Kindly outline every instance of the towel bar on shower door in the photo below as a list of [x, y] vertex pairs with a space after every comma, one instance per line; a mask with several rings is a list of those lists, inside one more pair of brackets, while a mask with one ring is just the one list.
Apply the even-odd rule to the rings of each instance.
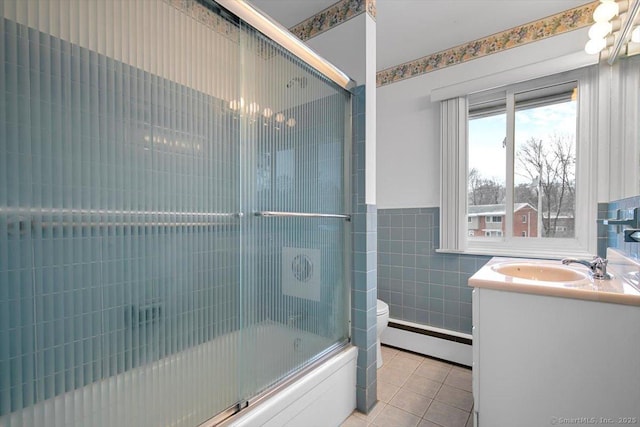
[[267, 217], [291, 217], [314, 218], [333, 218], [344, 219], [347, 221], [351, 221], [351, 215], [343, 214], [336, 214], [314, 213], [288, 212], [272, 211], [258, 211], [260, 212], [255, 212], [254, 216]]

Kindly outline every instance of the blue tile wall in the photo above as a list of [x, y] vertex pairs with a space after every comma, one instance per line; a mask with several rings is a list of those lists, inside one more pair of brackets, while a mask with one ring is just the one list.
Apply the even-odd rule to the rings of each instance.
[[[597, 255], [604, 258], [606, 257], [606, 251], [608, 244], [608, 227], [600, 222], [598, 222], [597, 227]], [[598, 220], [606, 219], [609, 215], [608, 209], [609, 205], [608, 203], [598, 203], [597, 216]]]
[[[26, 69], [1, 49], [2, 76], [22, 76], [22, 83], [3, 94], [11, 111], [36, 110], [39, 116], [22, 115], [3, 122], [0, 141], [0, 169], [9, 171], [0, 178], [0, 206], [16, 208], [42, 207], [42, 215], [25, 215], [23, 222], [0, 220], [3, 236], [0, 240], [0, 416], [193, 347], [239, 328], [239, 316], [228, 308], [238, 304], [239, 226], [224, 222], [210, 227], [119, 226], [113, 224], [138, 220], [129, 212], [100, 216], [99, 223], [89, 211], [180, 211], [184, 205], [197, 212], [234, 212], [237, 202], [221, 194], [234, 185], [230, 180], [221, 181], [219, 201], [201, 196], [210, 183], [238, 174], [235, 165], [227, 160], [239, 156], [233, 140], [236, 130], [231, 128], [216, 141], [217, 151], [206, 145], [208, 122], [223, 119], [225, 101], [24, 26], [3, 19], [0, 32], [14, 50], [19, 44], [20, 58], [39, 58], [58, 65], [59, 71]], [[17, 139], [15, 129], [30, 129], [34, 134]], [[67, 224], [68, 214], [51, 213], [64, 210], [77, 212]], [[110, 225], [82, 227], [84, 221]], [[180, 117], [178, 109], [191, 120], [168, 120]], [[176, 138], [189, 143], [179, 149]], [[175, 147], [165, 146], [167, 140], [177, 142]], [[201, 153], [191, 142], [203, 144]], [[156, 98], [150, 103], [151, 87]], [[36, 84], [44, 89], [30, 91]]]
[[491, 258], [491, 257], [436, 253], [439, 243], [439, 208], [403, 208], [399, 209], [378, 209], [378, 298], [389, 304], [391, 318], [467, 333], [471, 333], [471, 289], [467, 284], [468, 279]]
[[352, 305], [352, 343], [358, 347], [356, 394], [357, 409], [365, 413], [369, 412], [377, 401], [376, 312], [377, 288], [377, 209], [375, 205], [366, 205], [365, 200], [366, 145], [364, 132], [365, 126], [365, 86], [359, 86], [353, 90], [353, 126], [352, 183], [353, 204], [352, 208], [353, 266], [353, 275], [351, 295]]
[[[627, 255], [636, 258], [640, 258], [640, 243], [624, 243], [624, 235], [621, 228], [616, 226], [599, 226], [599, 242], [599, 255], [600, 253], [600, 227], [604, 227], [602, 234], [606, 233], [607, 246], [618, 249]], [[640, 196], [635, 196], [610, 202], [608, 205], [608, 211], [606, 216], [610, 218], [615, 218], [617, 213], [618, 208], [624, 210], [640, 207]]]

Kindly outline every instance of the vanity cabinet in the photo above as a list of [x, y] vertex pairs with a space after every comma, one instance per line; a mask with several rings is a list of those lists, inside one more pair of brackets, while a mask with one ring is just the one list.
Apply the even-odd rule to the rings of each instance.
[[640, 425], [640, 307], [638, 306], [476, 287], [473, 291], [473, 373], [474, 425], [478, 427], [538, 427], [558, 425]]

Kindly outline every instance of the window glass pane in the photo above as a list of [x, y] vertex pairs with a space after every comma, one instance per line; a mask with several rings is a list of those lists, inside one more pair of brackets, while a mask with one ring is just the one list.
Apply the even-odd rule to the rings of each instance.
[[468, 128], [469, 135], [468, 158], [468, 237], [470, 241], [489, 238], [502, 238], [504, 231], [505, 200], [506, 166], [506, 115], [503, 110], [494, 114], [484, 114], [480, 117], [471, 115]]
[[513, 236], [532, 238], [575, 238], [574, 214], [575, 210], [575, 190], [577, 91], [576, 82], [516, 94], [515, 130], [514, 143], [514, 218], [521, 218], [513, 221]]

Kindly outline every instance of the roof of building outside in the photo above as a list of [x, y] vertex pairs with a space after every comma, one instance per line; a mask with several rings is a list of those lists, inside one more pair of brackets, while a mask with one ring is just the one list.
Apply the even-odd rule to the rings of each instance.
[[[505, 215], [505, 204], [493, 204], [491, 205], [472, 205], [468, 206], [468, 216]], [[515, 203], [514, 206], [514, 213], [528, 206], [530, 208], [536, 211], [534, 207], [527, 203]]]

